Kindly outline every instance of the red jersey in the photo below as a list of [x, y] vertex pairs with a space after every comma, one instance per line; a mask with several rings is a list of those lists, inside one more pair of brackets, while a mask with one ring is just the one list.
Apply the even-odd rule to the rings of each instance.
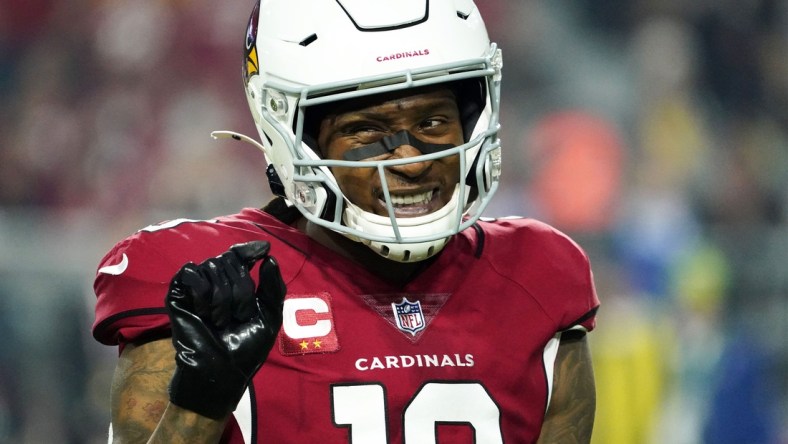
[[169, 335], [169, 321], [163, 304], [171, 277], [187, 260], [197, 263], [226, 251], [233, 244], [258, 239], [269, 240], [288, 290], [284, 306], [284, 321], [277, 342], [238, 407], [224, 437], [224, 443], [300, 443], [528, 443], [537, 441], [549, 399], [553, 363], [561, 331], [593, 328], [598, 304], [587, 257], [575, 243], [549, 226], [533, 220], [516, 218], [482, 221], [452, 238], [441, 253], [405, 286], [394, 285], [315, 242], [302, 233], [257, 209], [246, 209], [238, 214], [206, 221], [178, 220], [143, 229], [115, 246], [101, 261], [94, 287], [98, 298], [93, 334], [102, 344], [124, 344]]

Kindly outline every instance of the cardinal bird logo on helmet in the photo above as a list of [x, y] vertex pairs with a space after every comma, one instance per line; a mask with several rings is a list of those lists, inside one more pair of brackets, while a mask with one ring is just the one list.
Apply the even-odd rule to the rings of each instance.
[[245, 68], [243, 72], [245, 82], [247, 82], [251, 76], [258, 74], [259, 68], [258, 59], [256, 49], [256, 44], [259, 16], [260, 1], [255, 4], [247, 28], [245, 44]]

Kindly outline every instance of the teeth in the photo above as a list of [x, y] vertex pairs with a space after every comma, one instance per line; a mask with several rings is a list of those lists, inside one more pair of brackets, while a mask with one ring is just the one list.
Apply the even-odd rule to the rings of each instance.
[[391, 195], [392, 204], [395, 206], [416, 205], [426, 204], [431, 200], [433, 195], [433, 191], [429, 191], [424, 193], [407, 195]]

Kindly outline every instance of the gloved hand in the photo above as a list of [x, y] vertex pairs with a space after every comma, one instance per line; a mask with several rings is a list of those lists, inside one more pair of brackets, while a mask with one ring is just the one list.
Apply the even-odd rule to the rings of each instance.
[[[253, 241], [235, 245], [218, 257], [208, 259], [201, 264], [187, 263], [173, 277], [165, 300], [172, 326], [172, 339], [176, 352], [176, 368], [169, 387], [170, 401], [174, 404], [213, 419], [221, 419], [234, 410], [251, 379], [266, 359], [282, 323], [282, 310], [286, 289], [275, 260], [269, 255], [270, 243], [262, 241]], [[257, 290], [248, 272], [258, 260], [263, 260], [259, 273], [259, 284]]]

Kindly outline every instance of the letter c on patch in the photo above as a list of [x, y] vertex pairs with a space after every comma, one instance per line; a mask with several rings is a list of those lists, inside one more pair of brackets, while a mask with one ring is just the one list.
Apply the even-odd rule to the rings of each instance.
[[326, 336], [331, 332], [332, 326], [331, 320], [327, 319], [315, 319], [313, 323], [305, 324], [299, 323], [297, 316], [298, 312], [307, 311], [314, 315], [325, 313], [329, 313], [329, 306], [325, 301], [319, 298], [298, 298], [284, 300], [283, 315], [283, 322], [282, 327], [287, 336], [294, 339], [313, 338]]

